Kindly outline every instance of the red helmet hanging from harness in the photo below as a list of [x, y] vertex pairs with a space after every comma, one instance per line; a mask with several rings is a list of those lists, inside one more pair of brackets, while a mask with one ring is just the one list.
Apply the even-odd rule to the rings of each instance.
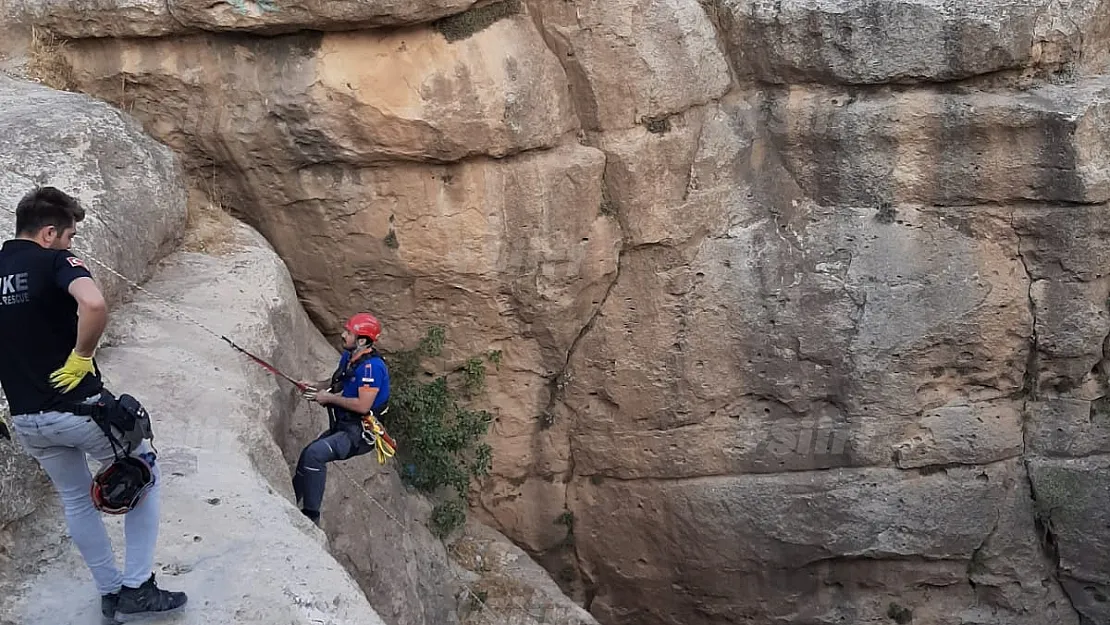
[[90, 494], [95, 508], [103, 513], [115, 515], [125, 514], [136, 507], [154, 484], [155, 479], [151, 467], [143, 458], [134, 456], [123, 456], [98, 471], [90, 486]]

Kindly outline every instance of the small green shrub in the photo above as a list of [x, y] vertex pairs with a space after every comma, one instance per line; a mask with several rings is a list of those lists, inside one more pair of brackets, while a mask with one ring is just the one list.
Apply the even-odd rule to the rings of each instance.
[[429, 526], [433, 534], [442, 539], [446, 537], [465, 522], [466, 511], [462, 500], [458, 498], [452, 498], [438, 504], [432, 510], [429, 521]]
[[438, 326], [430, 329], [414, 349], [389, 355], [392, 388], [389, 411], [385, 417], [385, 425], [398, 442], [397, 459], [402, 466], [401, 475], [404, 482], [425, 493], [447, 493], [446, 499], [433, 509], [430, 527], [437, 536], [444, 537], [464, 522], [471, 479], [488, 475], [492, 462], [491, 447], [482, 441], [493, 418], [489, 412], [467, 408], [460, 402], [474, 399], [484, 387], [487, 361], [499, 364], [501, 352], [489, 352], [483, 357], [470, 358], [459, 370], [427, 380], [421, 361], [440, 354], [445, 341], [445, 330]]
[[913, 614], [912, 610], [904, 607], [894, 602], [888, 604], [887, 616], [899, 625], [906, 625], [912, 622], [913, 618]]

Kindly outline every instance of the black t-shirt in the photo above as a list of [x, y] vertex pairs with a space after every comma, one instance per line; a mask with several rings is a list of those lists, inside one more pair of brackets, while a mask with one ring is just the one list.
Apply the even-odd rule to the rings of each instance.
[[67, 250], [53, 250], [42, 247], [34, 241], [14, 239], [6, 241], [0, 249], [0, 382], [13, 415], [39, 412], [59, 408], [65, 403], [78, 402], [99, 392], [103, 385], [98, 366], [93, 374], [86, 375], [72, 391], [65, 393], [53, 387], [49, 380], [51, 373], [63, 365], [77, 342], [78, 303], [68, 292], [68, 285], [79, 277], [92, 277], [82, 260]]

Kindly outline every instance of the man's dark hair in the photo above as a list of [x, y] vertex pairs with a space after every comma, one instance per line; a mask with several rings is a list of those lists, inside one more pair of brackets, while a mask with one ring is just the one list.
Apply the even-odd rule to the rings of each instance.
[[76, 199], [56, 188], [47, 186], [36, 188], [25, 195], [17, 204], [15, 229], [17, 236], [34, 235], [46, 226], [54, 226], [59, 233], [83, 220], [85, 216], [85, 211]]

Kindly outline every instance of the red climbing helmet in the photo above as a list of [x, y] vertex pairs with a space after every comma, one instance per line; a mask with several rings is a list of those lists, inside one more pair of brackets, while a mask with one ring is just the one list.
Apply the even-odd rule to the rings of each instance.
[[95, 508], [101, 512], [114, 515], [126, 514], [140, 503], [154, 484], [155, 480], [151, 467], [143, 458], [131, 456], [125, 456], [119, 458], [99, 471], [91, 483], [90, 494]]
[[346, 323], [345, 328], [357, 337], [362, 336], [368, 337], [372, 341], [376, 341], [381, 333], [381, 324], [372, 314], [361, 312], [352, 316]]

